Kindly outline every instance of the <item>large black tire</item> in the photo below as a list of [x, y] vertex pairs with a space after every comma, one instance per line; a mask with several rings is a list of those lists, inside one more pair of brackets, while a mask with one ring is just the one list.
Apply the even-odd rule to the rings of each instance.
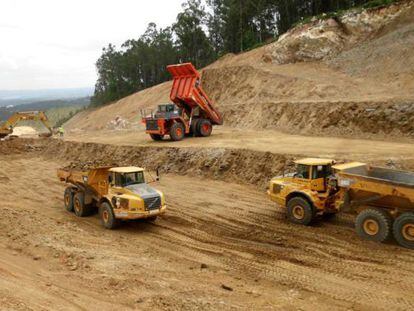
[[120, 220], [115, 218], [115, 216], [112, 208], [110, 204], [106, 202], [103, 202], [100, 206], [99, 210], [100, 220], [101, 218], [101, 223], [106, 229], [110, 229], [110, 230], [114, 229], [120, 225]]
[[356, 219], [355, 224], [356, 231], [358, 235], [362, 238], [366, 240], [378, 242], [383, 242], [390, 239], [392, 231], [392, 225], [393, 219], [387, 211], [381, 209], [373, 208], [368, 208], [359, 213]]
[[183, 124], [178, 122], [172, 125], [170, 129], [170, 134], [171, 140], [176, 141], [182, 141], [185, 136], [185, 128]]
[[202, 137], [207, 137], [211, 135], [212, 129], [212, 125], [210, 121], [206, 119], [201, 119], [200, 121], [199, 119], [198, 126], [197, 124], [199, 135]]
[[74, 210], [74, 198], [73, 189], [72, 187], [68, 187], [65, 189], [64, 196], [64, 201], [65, 209], [69, 212], [73, 212]]
[[406, 212], [398, 217], [395, 221], [393, 225], [393, 232], [395, 239], [398, 243], [400, 245], [406, 248], [414, 249], [414, 212]]
[[164, 135], [154, 134], [150, 134], [150, 137], [155, 141], [161, 141], [163, 139]]
[[195, 137], [199, 137], [200, 135], [198, 128], [198, 124], [200, 120], [201, 119], [193, 119], [191, 124], [190, 127], [190, 131], [191, 135]]
[[287, 206], [287, 216], [289, 220], [293, 223], [299, 224], [307, 226], [311, 224], [315, 217], [315, 212], [313, 206], [305, 199], [301, 197], [293, 197], [288, 201]]
[[74, 198], [74, 211], [76, 216], [80, 217], [84, 217], [88, 216], [92, 214], [92, 206], [85, 204], [85, 197], [84, 192], [80, 191], [79, 191], [75, 193]]

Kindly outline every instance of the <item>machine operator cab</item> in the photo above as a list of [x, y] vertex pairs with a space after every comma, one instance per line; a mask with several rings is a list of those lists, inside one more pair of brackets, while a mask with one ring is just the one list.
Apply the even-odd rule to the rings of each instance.
[[174, 104], [163, 104], [159, 105], [155, 116], [156, 118], [171, 119], [179, 117], [182, 113], [182, 109], [178, 107]]
[[292, 174], [293, 182], [297, 182], [303, 184], [309, 185], [311, 190], [321, 192], [327, 191], [327, 185], [328, 177], [332, 175], [332, 166], [336, 161], [330, 159], [307, 158], [295, 161], [296, 167], [296, 172]]
[[115, 168], [111, 168], [109, 171], [109, 183], [111, 187], [120, 188], [124, 188], [133, 185], [144, 184], [146, 183], [145, 178], [144, 171], [142, 168], [134, 167], [119, 167]]

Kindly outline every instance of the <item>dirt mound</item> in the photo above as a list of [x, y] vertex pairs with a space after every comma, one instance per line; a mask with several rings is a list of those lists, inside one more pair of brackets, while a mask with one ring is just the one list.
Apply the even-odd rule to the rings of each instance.
[[293, 157], [268, 153], [247, 150], [229, 149], [213, 149], [205, 148], [201, 149], [183, 148], [156, 148], [104, 145], [100, 144], [65, 142], [56, 140], [43, 147], [42, 153], [47, 156], [52, 155], [56, 158], [67, 161], [77, 160], [69, 165], [69, 168], [86, 169], [93, 167], [118, 165], [123, 166], [138, 166], [153, 170], [159, 169], [163, 173], [174, 173], [186, 175], [201, 176], [223, 180], [230, 180], [240, 183], [257, 185], [265, 188], [269, 179], [283, 171], [283, 169], [291, 164]]
[[280, 64], [291, 63], [305, 61], [312, 61], [325, 59], [339, 54], [340, 52], [377, 35], [384, 27], [410, 12], [413, 7], [413, 1], [405, 1], [384, 8], [365, 10], [361, 12], [357, 10], [353, 10], [341, 16], [324, 20], [316, 20], [310, 23], [296, 27], [280, 37], [278, 41], [268, 46], [264, 58]]
[[121, 130], [126, 129], [131, 127], [129, 122], [121, 117], [122, 116], [116, 116], [115, 119], [111, 120], [107, 125], [107, 128], [110, 129], [117, 130]]
[[18, 126], [20, 127], [15, 127], [13, 130], [13, 136], [28, 136], [26, 135], [33, 136], [38, 134], [38, 132], [33, 127], [27, 126]]
[[69, 163], [67, 166], [63, 167], [64, 170], [73, 170], [82, 171], [84, 172], [93, 169], [102, 167], [116, 167], [121, 165], [109, 159], [95, 159], [92, 161], [87, 161], [83, 162], [79, 160], [74, 161]]
[[[70, 164], [65, 167], [71, 169], [87, 170], [94, 167], [111, 166], [134, 166], [143, 167], [151, 171], [159, 169], [161, 173], [170, 173], [182, 175], [206, 177], [210, 179], [230, 181], [230, 182], [257, 186], [262, 190], [266, 188], [270, 179], [290, 170], [295, 159], [306, 157], [306, 154], [302, 155], [277, 154], [252, 150], [224, 148], [189, 148], [120, 146], [90, 143], [70, 142], [59, 140], [23, 139], [9, 142], [9, 154], [13, 154], [13, 150], [17, 150], [17, 153], [28, 152], [51, 159]], [[369, 163], [382, 166], [390, 166], [403, 169], [414, 169], [414, 163], [413, 159], [402, 159], [396, 158], [391, 160], [382, 158]], [[337, 158], [338, 161], [350, 161], [356, 159]]]
[[20, 154], [30, 152], [38, 151], [43, 150], [44, 147], [43, 142], [47, 139], [29, 140], [12, 138], [12, 139], [7, 140], [3, 141], [0, 141], [0, 155]]

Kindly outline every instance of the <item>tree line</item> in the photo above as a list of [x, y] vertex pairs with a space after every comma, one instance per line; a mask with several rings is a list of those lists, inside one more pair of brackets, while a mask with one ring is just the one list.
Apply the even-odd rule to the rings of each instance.
[[165, 68], [170, 64], [185, 62], [192, 62], [197, 68], [201, 68], [211, 63], [226, 53], [237, 53], [251, 49], [276, 39], [288, 30], [295, 24], [308, 17], [343, 10], [357, 6], [372, 6], [386, 4], [395, 0], [186, 0], [182, 6], [182, 10], [177, 16], [175, 23], [167, 28], [160, 28], [154, 23], [150, 23], [145, 32], [137, 39], [127, 40], [118, 50], [112, 43], [104, 48], [100, 57], [96, 63], [98, 78], [91, 104], [97, 106], [109, 103], [136, 92], [168, 80], [169, 76]]

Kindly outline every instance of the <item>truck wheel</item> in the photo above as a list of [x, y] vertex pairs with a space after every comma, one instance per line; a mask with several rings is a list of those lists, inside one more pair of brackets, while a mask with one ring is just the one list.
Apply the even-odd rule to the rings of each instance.
[[191, 124], [190, 129], [192, 136], [196, 137], [200, 136], [200, 134], [198, 130], [198, 127], [199, 119], [193, 119]]
[[181, 123], [174, 123], [171, 128], [170, 131], [170, 136], [173, 141], [180, 141], [184, 138], [185, 134], [185, 129], [183, 124]]
[[203, 119], [198, 122], [198, 131], [201, 137], [207, 137], [211, 135], [212, 129], [212, 125], [210, 121], [205, 119]]
[[391, 235], [392, 219], [388, 212], [380, 209], [368, 208], [359, 213], [356, 219], [355, 224], [357, 234], [362, 238], [366, 240], [378, 242], [383, 242], [389, 239]]
[[73, 212], [74, 210], [74, 198], [73, 191], [72, 187], [68, 187], [65, 189], [64, 196], [64, 201], [65, 209], [70, 212]]
[[154, 134], [150, 134], [150, 137], [155, 141], [161, 141], [163, 139], [164, 135]]
[[306, 226], [310, 225], [314, 218], [315, 213], [313, 208], [309, 202], [305, 199], [301, 197], [294, 197], [288, 201], [287, 206], [287, 214], [288, 218], [292, 223], [301, 224]]
[[414, 213], [408, 212], [399, 216], [395, 221], [393, 227], [393, 231], [395, 239], [398, 243], [398, 244], [402, 246], [410, 249], [414, 249]]
[[107, 229], [114, 229], [119, 226], [120, 222], [119, 219], [116, 219], [112, 208], [109, 203], [105, 202], [103, 203], [102, 203], [99, 210], [99, 214], [101, 219], [101, 224]]
[[91, 206], [85, 204], [85, 196], [83, 192], [79, 191], [80, 192], [76, 192], [74, 196], [74, 211], [76, 216], [81, 217], [85, 217], [90, 215], [92, 210]]

